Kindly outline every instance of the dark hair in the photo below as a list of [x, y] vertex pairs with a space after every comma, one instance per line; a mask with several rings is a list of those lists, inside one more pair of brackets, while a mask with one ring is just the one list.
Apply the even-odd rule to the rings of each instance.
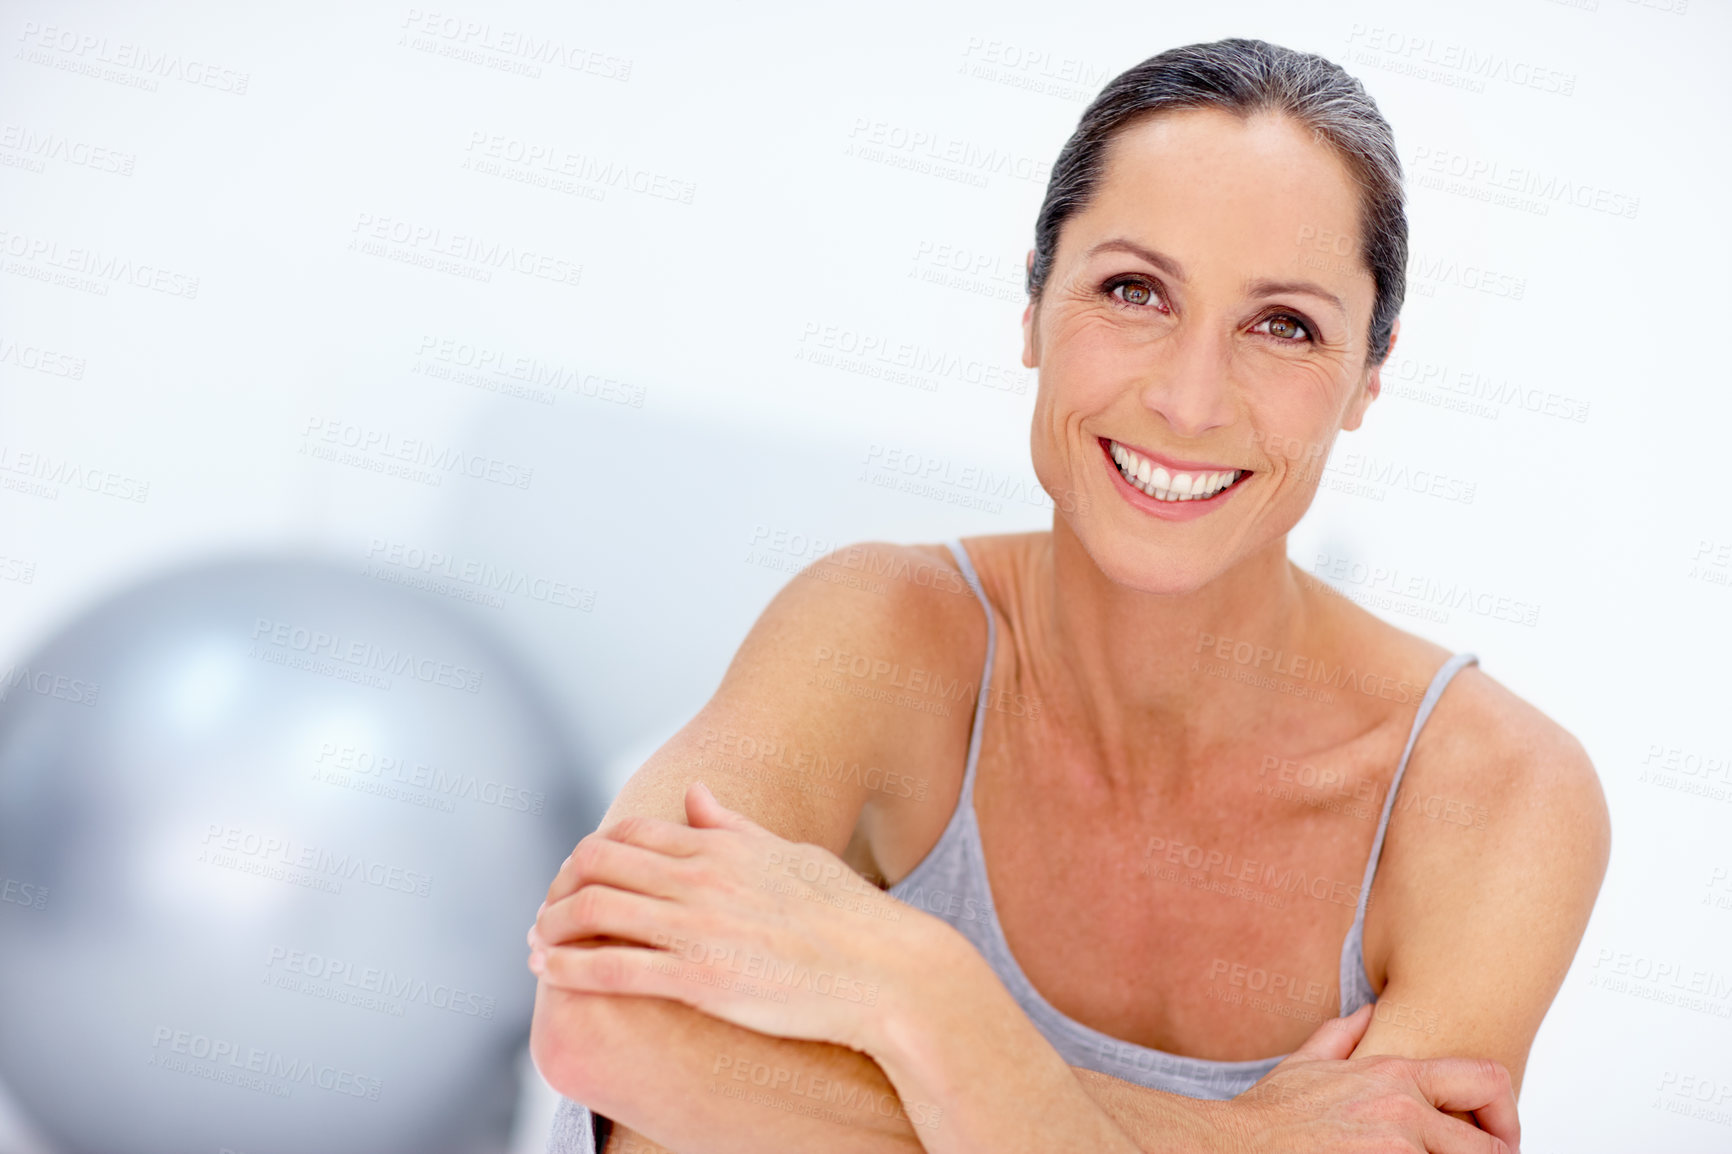
[[1253, 39], [1236, 38], [1169, 49], [1125, 71], [1106, 85], [1086, 110], [1055, 162], [1036, 224], [1034, 254], [1027, 275], [1028, 296], [1037, 301], [1049, 275], [1063, 222], [1086, 207], [1103, 172], [1107, 148], [1116, 133], [1136, 119], [1168, 111], [1212, 106], [1246, 116], [1265, 109], [1286, 113], [1328, 143], [1346, 163], [1361, 188], [1361, 256], [1374, 278], [1375, 296], [1368, 336], [1368, 364], [1379, 364], [1387, 357], [1394, 324], [1404, 298], [1408, 248], [1401, 168], [1391, 129], [1360, 82], [1328, 59]]

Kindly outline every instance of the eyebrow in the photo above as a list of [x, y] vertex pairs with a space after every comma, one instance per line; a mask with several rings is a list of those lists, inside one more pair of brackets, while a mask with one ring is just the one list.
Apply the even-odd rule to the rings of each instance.
[[1182, 283], [1188, 279], [1180, 262], [1171, 257], [1126, 238], [1113, 238], [1096, 244], [1084, 256], [1084, 260], [1090, 259], [1101, 252], [1112, 251], [1122, 251], [1134, 254], [1159, 268]]
[[[1181, 263], [1173, 258], [1127, 238], [1114, 238], [1095, 244], [1084, 256], [1085, 260], [1106, 251], [1124, 251], [1140, 257], [1182, 283], [1188, 279]], [[1257, 279], [1246, 282], [1246, 291], [1254, 296], [1263, 297], [1291, 293], [1310, 295], [1328, 303], [1345, 316], [1348, 311], [1340, 298], [1314, 282], [1302, 280], [1283, 281], [1268, 279]]]
[[1266, 279], [1261, 279], [1248, 282], [1245, 289], [1253, 296], [1264, 297], [1288, 293], [1304, 294], [1316, 297], [1330, 304], [1345, 317], [1347, 311], [1340, 298], [1313, 282], [1307, 281], [1278, 281]]

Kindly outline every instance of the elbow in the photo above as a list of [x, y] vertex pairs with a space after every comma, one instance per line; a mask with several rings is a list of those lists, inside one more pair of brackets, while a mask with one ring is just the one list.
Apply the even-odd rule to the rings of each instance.
[[534, 1064], [547, 1084], [566, 1098], [594, 1107], [610, 1097], [608, 1056], [618, 1042], [608, 1037], [614, 1017], [608, 996], [559, 991], [543, 983], [538, 986], [530, 1034], [530, 1053]]

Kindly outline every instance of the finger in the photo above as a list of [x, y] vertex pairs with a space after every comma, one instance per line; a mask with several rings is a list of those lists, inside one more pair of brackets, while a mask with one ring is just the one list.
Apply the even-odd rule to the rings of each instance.
[[1520, 1127], [1513, 1089], [1507, 1069], [1491, 1059], [1439, 1058], [1420, 1061], [1415, 1070], [1415, 1084], [1429, 1101], [1441, 1110], [1459, 1110], [1473, 1113], [1483, 1131], [1498, 1138], [1513, 1150], [1520, 1148]]
[[657, 863], [671, 860], [633, 848], [620, 846], [620, 850], [629, 850], [642, 855], [650, 863], [639, 868], [635, 864], [621, 870], [588, 875], [573, 893], [544, 906], [531, 924], [527, 937], [531, 947], [567, 944], [593, 935], [574, 922], [581, 908], [575, 899], [589, 888], [601, 887], [660, 900], [671, 906], [680, 904], [679, 889], [672, 879], [657, 874]]
[[599, 884], [582, 886], [575, 894], [549, 905], [535, 924], [542, 948], [555, 948], [587, 938], [607, 937], [656, 947], [684, 935], [684, 908], [677, 903]]
[[568, 896], [584, 884], [584, 871], [594, 850], [593, 843], [601, 841], [630, 845], [675, 857], [687, 857], [697, 852], [702, 843], [690, 828], [681, 824], [634, 816], [623, 818], [585, 837], [561, 865], [549, 886], [543, 904], [547, 905]]
[[767, 831], [741, 814], [722, 805], [703, 782], [694, 781], [688, 788], [685, 797], [685, 803], [688, 820], [693, 828], [714, 828], [729, 829], [741, 832], [761, 833]]
[[1295, 1058], [1344, 1060], [1351, 1054], [1366, 1031], [1372, 1018], [1372, 1005], [1367, 1003], [1348, 1016], [1328, 1019], [1316, 1028], [1301, 1046], [1290, 1054], [1285, 1061]]
[[541, 937], [536, 927], [532, 926], [526, 936], [527, 943], [532, 952], [556, 948], [592, 948], [604, 945], [621, 944], [632, 944], [607, 936], [598, 936], [561, 942], [549, 942]]
[[542, 904], [543, 908], [552, 902], [568, 896], [577, 889], [581, 882], [577, 879], [582, 866], [579, 857], [586, 844], [598, 840], [608, 840], [598, 831], [590, 834], [581, 839], [561, 865], [550, 884]]
[[629, 946], [606, 946], [597, 948], [553, 947], [542, 954], [537, 972], [542, 981], [563, 989], [583, 992], [662, 997], [691, 1004], [698, 999], [702, 984], [693, 980], [698, 970], [665, 951]]
[[599, 829], [596, 835], [673, 856], [694, 856], [710, 844], [713, 836], [709, 831], [695, 829], [684, 823], [639, 815], [629, 815]]
[[572, 867], [572, 858], [577, 853], [575, 848], [561, 864], [550, 883], [542, 903], [544, 909], [546, 904], [565, 896], [571, 891], [572, 887], [569, 882], [569, 878]]
[[1518, 1154], [1517, 1148], [1498, 1136], [1446, 1114], [1434, 1113], [1422, 1124], [1421, 1133], [1424, 1150], [1429, 1154]]
[[603, 884], [672, 900], [684, 896], [690, 889], [688, 859], [671, 856], [608, 838], [586, 839], [575, 852], [571, 870], [571, 893], [589, 884]]
[[568, 896], [583, 884], [584, 852], [586, 844], [600, 840], [636, 845], [641, 848], [678, 857], [689, 857], [700, 851], [704, 842], [691, 827], [680, 823], [635, 815], [628, 815], [606, 825], [582, 839], [563, 863], [550, 884], [544, 902], [548, 904]]

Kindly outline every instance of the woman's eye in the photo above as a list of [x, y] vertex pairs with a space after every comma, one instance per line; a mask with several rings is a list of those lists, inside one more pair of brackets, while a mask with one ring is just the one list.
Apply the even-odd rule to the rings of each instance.
[[1295, 317], [1285, 314], [1277, 314], [1262, 321], [1256, 331], [1263, 332], [1284, 341], [1304, 341], [1312, 339], [1312, 335], [1306, 324]]
[[1153, 285], [1139, 280], [1116, 280], [1106, 286], [1110, 294], [1122, 303], [1137, 308], [1159, 304], [1159, 297]]

